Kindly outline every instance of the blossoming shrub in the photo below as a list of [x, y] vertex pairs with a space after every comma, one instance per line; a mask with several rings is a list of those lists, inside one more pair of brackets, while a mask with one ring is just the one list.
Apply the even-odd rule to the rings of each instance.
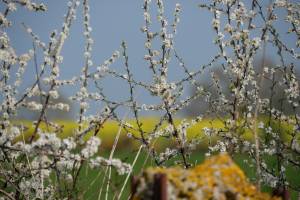
[[[93, 168], [99, 169], [104, 180], [99, 189], [98, 198], [108, 199], [108, 191], [112, 189], [112, 168], [121, 175], [127, 173], [124, 183], [115, 193], [117, 199], [121, 199], [133, 166], [116, 159], [114, 155], [122, 130], [126, 133], [128, 139], [137, 142], [139, 146], [132, 165], [136, 163], [141, 152], [145, 152], [154, 165], [162, 166], [169, 162], [180, 165], [185, 168], [191, 167], [190, 156], [202, 142], [207, 142], [206, 157], [216, 152], [227, 152], [232, 155], [243, 153], [248, 155], [248, 161], [256, 172], [256, 183], [258, 190], [262, 182], [271, 187], [286, 188], [299, 192], [299, 184], [290, 182], [286, 175], [286, 168], [290, 167], [300, 170], [300, 149], [299, 82], [296, 71], [300, 56], [299, 3], [293, 1], [281, 0], [270, 1], [266, 6], [266, 1], [209, 0], [199, 6], [199, 12], [206, 10], [212, 14], [212, 28], [216, 34], [213, 43], [219, 51], [211, 57], [211, 61], [195, 70], [186, 65], [175, 45], [175, 38], [180, 20], [181, 5], [176, 3], [173, 14], [173, 20], [167, 19], [163, 0], [144, 0], [142, 8], [144, 13], [144, 25], [140, 28], [145, 38], [145, 54], [144, 58], [151, 81], [139, 80], [133, 75], [126, 42], [122, 42], [119, 49], [113, 52], [111, 56], [101, 64], [95, 65], [91, 56], [93, 41], [91, 34], [89, 0], [72, 0], [67, 3], [67, 11], [60, 30], [51, 32], [49, 41], [42, 41], [26, 23], [22, 25], [32, 40], [34, 48], [18, 55], [11, 43], [8, 29], [12, 26], [9, 15], [19, 9], [27, 9], [34, 12], [46, 12], [46, 5], [28, 0], [0, 1], [4, 12], [0, 14], [0, 59], [1, 63], [0, 82], [0, 156], [1, 164], [0, 173], [1, 195], [9, 199], [78, 199], [84, 187], [80, 187], [80, 174]], [[84, 45], [84, 64], [80, 74], [70, 79], [63, 80], [60, 76], [60, 69], [63, 64], [62, 49], [71, 32], [71, 28], [77, 15], [77, 9], [82, 6]], [[68, 98], [78, 106], [76, 124], [69, 135], [61, 138], [61, 134], [70, 131], [69, 125], [56, 122], [48, 119], [47, 114], [49, 110], [69, 111], [70, 107], [67, 103], [55, 101], [60, 98], [59, 88], [74, 87], [77, 91]], [[109, 157], [103, 158], [97, 148], [101, 145], [101, 132], [107, 123], [112, 121], [118, 125]], [[106, 96], [102, 83], [103, 79], [121, 82], [128, 86], [128, 96], [118, 101]], [[189, 120], [185, 119], [176, 120], [176, 116], [191, 103], [195, 98], [209, 105], [208, 110]], [[29, 129], [15, 119], [22, 108], [38, 114], [37, 120], [30, 125]], [[151, 128], [147, 128], [141, 117], [141, 113], [156, 113], [157, 120]], [[269, 45], [279, 63], [275, 66], [267, 66], [264, 58]], [[139, 101], [138, 94], [141, 90], [146, 93], [157, 103], [149, 104]], [[220, 79], [211, 69], [214, 65], [218, 66], [227, 80], [225, 84], [221, 84]], [[169, 65], [182, 71], [177, 80], [169, 76]], [[24, 75], [28, 64], [35, 66], [37, 72], [30, 77]], [[261, 68], [253, 68], [254, 58], [262, 54]], [[120, 113], [123, 108], [133, 116], [133, 121], [126, 120]], [[202, 85], [196, 81], [209, 75], [210, 85]], [[22, 82], [26, 78], [32, 78], [32, 84], [24, 90]], [[114, 70], [113, 65], [117, 60], [123, 63], [123, 70]], [[192, 86], [198, 89], [194, 94], [187, 96], [185, 90]], [[279, 31], [278, 25], [282, 21], [289, 28], [283, 32]], [[261, 90], [263, 84], [270, 85], [269, 92], [262, 95]], [[269, 156], [276, 158], [276, 163], [269, 164], [265, 158]], [[96, 105], [101, 109], [91, 114], [87, 110]], [[210, 124], [194, 129], [200, 123], [212, 119]], [[273, 95], [279, 91], [283, 92], [282, 98], [276, 100]], [[294, 44], [284, 41], [287, 37], [293, 38]], [[36, 57], [41, 52], [42, 62], [38, 63]], [[213, 86], [218, 93], [214, 96], [210, 91]], [[156, 17], [152, 15], [152, 8], [156, 8]], [[192, 137], [188, 137], [189, 129], [193, 130]], [[166, 145], [160, 145], [163, 140]]]
[[[60, 53], [65, 41], [69, 35], [69, 31], [81, 1], [68, 1], [68, 11], [66, 15], [60, 32], [52, 32], [48, 43], [42, 42], [32, 29], [23, 24], [24, 28], [32, 38], [35, 47], [22, 55], [17, 55], [10, 42], [10, 38], [6, 31], [11, 25], [9, 15], [19, 8], [37, 12], [46, 10], [46, 5], [25, 0], [19, 1], [1, 1], [1, 8], [5, 8], [5, 12], [0, 14], [0, 47], [1, 72], [0, 89], [1, 93], [0, 147], [1, 151], [0, 156], [1, 163], [0, 176], [0, 193], [1, 199], [80, 199], [82, 194], [89, 188], [81, 186], [82, 168], [103, 170], [103, 166], [111, 171], [113, 167], [119, 175], [123, 175], [131, 171], [131, 165], [123, 162], [119, 159], [113, 157], [113, 153], [107, 158], [101, 157], [98, 150], [101, 140], [97, 135], [103, 123], [112, 116], [111, 107], [105, 107], [101, 112], [90, 119], [84, 115], [88, 106], [87, 99], [101, 99], [100, 93], [89, 93], [87, 89], [89, 74], [88, 69], [91, 64], [90, 52], [93, 41], [90, 36], [91, 28], [89, 24], [89, 8], [88, 1], [82, 1], [85, 33], [85, 64], [83, 74], [71, 80], [59, 80], [59, 73], [63, 58]], [[69, 135], [65, 137], [60, 137], [60, 133], [66, 131], [63, 125], [47, 119], [47, 111], [51, 109], [69, 112], [69, 104], [54, 101], [60, 96], [58, 90], [61, 86], [79, 84], [80, 90], [71, 99], [80, 103], [79, 115], [74, 135]], [[23, 122], [13, 119], [18, 115], [18, 111], [23, 108], [38, 113], [39, 117], [34, 123], [30, 123], [29, 130]], [[24, 72], [31, 59], [39, 71], [33, 77], [34, 83], [26, 89], [22, 90], [22, 82], [24, 78]], [[43, 51], [43, 62], [39, 65], [36, 59], [36, 47]], [[84, 136], [93, 129], [94, 134], [84, 141]], [[118, 56], [117, 52], [112, 57], [113, 61]], [[32, 100], [32, 97], [38, 97], [39, 101]]]

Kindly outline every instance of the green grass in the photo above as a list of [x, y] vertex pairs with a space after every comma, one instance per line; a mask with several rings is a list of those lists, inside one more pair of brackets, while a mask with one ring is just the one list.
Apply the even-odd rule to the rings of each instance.
[[[84, 194], [83, 199], [97, 199], [104, 175], [104, 170], [88, 170], [85, 167], [81, 172], [80, 176], [81, 184], [80, 182], [81, 187], [85, 188], [90, 185], [88, 191]], [[255, 169], [244, 163], [243, 160], [247, 159], [247, 155], [235, 155], [233, 158], [235, 162], [239, 165], [251, 182], [255, 180]], [[114, 171], [112, 174], [112, 184], [110, 187], [108, 195], [109, 195], [109, 199], [113, 199], [113, 196], [116, 195], [124, 181], [126, 176], [117, 176]], [[142, 153], [139, 158], [139, 159], [134, 167], [133, 175], [138, 175], [142, 171], [143, 167], [152, 166], [156, 165], [149, 159], [144, 166], [145, 158], [148, 156], [144, 153]], [[300, 176], [296, 169], [289, 167], [287, 169], [287, 178], [293, 185], [297, 184], [300, 188]], [[121, 151], [117, 151], [115, 157], [119, 158], [128, 163], [132, 163], [136, 152]], [[191, 155], [189, 161], [194, 164], [202, 163], [205, 157], [203, 152], [199, 151]], [[126, 199], [130, 193], [130, 181], [126, 187], [124, 194], [122, 195], [122, 199]], [[273, 157], [266, 158], [268, 164], [275, 166], [276, 164], [276, 159]], [[261, 188], [265, 192], [271, 192], [271, 188], [264, 186]], [[297, 199], [297, 193], [292, 191], [292, 199]], [[101, 200], [104, 199], [105, 188], [104, 186], [102, 193]], [[104, 156], [108, 157], [109, 153], [108, 151], [103, 152]], [[166, 166], [171, 165], [172, 160], [168, 163], [166, 163]], [[92, 181], [95, 183], [91, 186]], [[173, 158], [176, 159], [181, 159], [179, 158]]]
[[[79, 184], [79, 191], [82, 187], [86, 192], [81, 194], [83, 199], [97, 199], [99, 194], [103, 179], [104, 175], [105, 167], [101, 170], [92, 170], [84, 166], [80, 173]], [[247, 155], [242, 155], [240, 154], [233, 157], [234, 161], [238, 164], [245, 173], [249, 180], [250, 181], [254, 182], [255, 178], [255, 169], [242, 161], [248, 159]], [[117, 195], [125, 179], [126, 175], [120, 176], [119, 177], [113, 169], [112, 174], [112, 181], [108, 191], [109, 199], [113, 199], [114, 195]], [[133, 171], [133, 175], [139, 175], [144, 167], [151, 166], [155, 166], [154, 162], [149, 158], [145, 163], [147, 155], [146, 153], [142, 153], [137, 161]], [[289, 167], [287, 169], [287, 178], [291, 184], [300, 186], [300, 176], [296, 169]], [[122, 151], [120, 150], [116, 152], [115, 157], [119, 158], [125, 162], [132, 163], [135, 156], [137, 152]], [[195, 165], [203, 162], [205, 157], [203, 152], [199, 151], [191, 155], [189, 161]], [[130, 193], [130, 181], [129, 181], [123, 194], [121, 199], [126, 199]], [[269, 157], [265, 159], [267, 160], [268, 164], [272, 165], [276, 165], [276, 159], [273, 157]], [[106, 184], [106, 180], [103, 188], [102, 195], [100, 199], [105, 199]], [[261, 187], [263, 192], [271, 192], [271, 188], [265, 186]], [[293, 191], [291, 191], [292, 199], [297, 199], [297, 193]], [[105, 157], [109, 156], [109, 151], [105, 151], [100, 154]], [[171, 166], [172, 159], [166, 166]], [[173, 158], [176, 159], [181, 159], [179, 158]]]

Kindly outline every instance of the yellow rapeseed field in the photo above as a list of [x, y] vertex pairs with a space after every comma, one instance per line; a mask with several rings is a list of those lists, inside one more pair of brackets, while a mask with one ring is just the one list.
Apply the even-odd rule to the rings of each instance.
[[[208, 142], [208, 138], [204, 134], [203, 127], [219, 129], [225, 128], [223, 121], [218, 119], [210, 119], [206, 118], [208, 119], [204, 119], [192, 126], [187, 129], [187, 139], [191, 140], [195, 138], [202, 138], [203, 142], [198, 146], [201, 148], [207, 147]], [[113, 121], [107, 121], [100, 130], [98, 134], [102, 141], [101, 147], [105, 148], [111, 148], [117, 134], [120, 126], [117, 122]], [[60, 120], [55, 122], [59, 125], [60, 132], [58, 133], [59, 137], [63, 138], [71, 136], [75, 133], [77, 127], [77, 123], [73, 121], [66, 121]], [[33, 121], [23, 120], [19, 120], [14, 123], [20, 126], [24, 126], [25, 130], [22, 136], [16, 138], [16, 141], [28, 138], [32, 133], [34, 129]], [[146, 134], [151, 133], [155, 126], [158, 122], [158, 118], [153, 117], [151, 118], [144, 118], [141, 120], [142, 124], [142, 129]], [[118, 145], [130, 147], [138, 145], [139, 144], [132, 139], [127, 137], [127, 131], [122, 127]], [[293, 128], [287, 124], [280, 124], [280, 126], [273, 122], [273, 129], [277, 130], [282, 133], [281, 138], [287, 141], [289, 140], [289, 133]], [[237, 134], [241, 134], [243, 138], [252, 141], [253, 137], [252, 130], [244, 128], [243, 129], [239, 129]], [[136, 130], [137, 126], [134, 119], [125, 121], [133, 127], [129, 132], [134, 136], [140, 137], [140, 133]], [[41, 127], [42, 130], [51, 132], [55, 129], [47, 124], [42, 124]], [[165, 147], [168, 143], [168, 139], [160, 139], [158, 143], [159, 143], [160, 147]], [[175, 122], [176, 126], [179, 125], [182, 119], [176, 119]], [[89, 132], [84, 139], [88, 139], [94, 132]], [[216, 136], [209, 139], [212, 142], [216, 140]], [[166, 127], [166, 123], [161, 126], [161, 130]], [[262, 137], [263, 135], [263, 131], [259, 130]]]

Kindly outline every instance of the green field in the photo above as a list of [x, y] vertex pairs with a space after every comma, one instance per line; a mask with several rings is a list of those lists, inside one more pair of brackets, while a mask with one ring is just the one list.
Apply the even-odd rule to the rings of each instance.
[[[101, 170], [93, 170], [83, 165], [79, 175], [78, 195], [83, 199], [98, 199], [102, 187], [102, 194], [99, 199], [105, 199], [107, 179], [104, 182], [104, 187], [103, 184], [103, 178], [108, 176], [108, 174], [105, 175], [105, 167]], [[132, 163], [136, 154], [138, 148], [140, 144], [128, 138], [125, 130], [123, 129], [121, 133], [114, 157], [115, 158], [120, 158], [123, 162]], [[119, 125], [115, 122], [109, 121], [103, 126], [98, 135], [102, 141], [98, 155], [108, 158], [113, 143], [119, 129]], [[195, 137], [201, 137], [204, 135], [202, 130], [204, 127], [213, 128], [224, 128], [224, 124], [221, 120], [205, 119], [187, 130], [187, 134], [188, 140], [192, 139]], [[117, 176], [115, 171], [112, 168], [111, 178], [111, 182], [108, 188], [108, 199], [113, 199], [113, 197], [117, 195], [124, 182], [126, 175], [122, 176]], [[246, 174], [250, 181], [254, 181], [255, 173], [255, 169], [242, 161], [248, 158], [246, 155], [235, 155], [233, 158]], [[142, 152], [134, 167], [133, 175], [138, 175], [145, 166], [155, 166], [155, 164], [150, 158], [146, 160], [147, 156], [146, 152]], [[73, 135], [77, 125], [75, 122], [69, 121], [58, 121], [56, 122], [62, 126], [62, 132], [58, 135], [63, 138]], [[189, 162], [195, 164], [201, 163], [204, 159], [204, 154], [207, 147], [207, 142], [204, 141], [194, 153], [189, 157]], [[300, 174], [293, 167], [288, 167], [286, 172], [288, 181], [294, 186], [300, 187]], [[150, 132], [155, 126], [158, 121], [156, 118], [147, 118], [142, 119], [143, 127], [143, 131]], [[272, 128], [285, 133], [281, 138], [288, 141], [291, 128], [289, 125], [285, 124], [278, 126], [275, 122]], [[29, 137], [33, 130], [32, 122], [23, 120], [15, 123], [27, 127], [24, 137]], [[241, 130], [244, 138], [250, 141], [253, 140], [252, 132], [249, 130]], [[268, 157], [263, 160], [267, 160], [268, 165], [275, 168], [277, 162], [275, 157]], [[122, 196], [122, 199], [127, 199], [130, 191], [130, 182], [129, 180]], [[166, 139], [158, 142], [160, 146], [155, 149], [159, 150], [169, 145]], [[41, 128], [46, 131], [53, 131], [52, 129], [43, 124]], [[127, 121], [136, 129], [136, 123], [132, 120]], [[174, 158], [165, 164], [167, 166], [175, 160], [180, 158]], [[267, 187], [263, 187], [263, 191], [270, 192], [271, 189]], [[134, 130], [130, 131], [134, 135], [139, 136], [138, 132]], [[296, 199], [296, 192], [292, 192], [293, 199]], [[69, 187], [68, 183], [64, 183], [61, 187]], [[87, 139], [93, 132], [89, 132], [85, 138]], [[177, 119], [175, 124], [179, 124], [181, 120]], [[163, 124], [161, 128], [163, 128], [167, 125]], [[262, 137], [264, 133], [260, 132]], [[55, 182], [55, 177], [53, 179]], [[15, 139], [19, 140], [20, 138]]]
[[[98, 199], [99, 193], [101, 189], [105, 169], [101, 170], [88, 170], [85, 168], [81, 171], [80, 178], [80, 184], [81, 189], [79, 188], [80, 191], [85, 191], [82, 197], [84, 199]], [[113, 169], [112, 172], [111, 184], [108, 191], [109, 199], [113, 199], [114, 196], [117, 196], [123, 183], [125, 179], [126, 175], [122, 176], [117, 176]], [[248, 165], [243, 162], [243, 160], [248, 158], [244, 155], [235, 155], [233, 158], [237, 164], [241, 167], [249, 179], [250, 181], [254, 181], [255, 175], [255, 170]], [[139, 158], [134, 167], [133, 175], [138, 175], [142, 171], [143, 167], [150, 166], [155, 166], [155, 164], [149, 160], [145, 163], [145, 159], [148, 154], [142, 153]], [[300, 186], [300, 174], [293, 168], [289, 167], [287, 170], [287, 178], [291, 184]], [[120, 151], [120, 150], [116, 153], [115, 157], [120, 158], [124, 161], [131, 163], [133, 160], [136, 153], [135, 151], [130, 152], [126, 151]], [[190, 162], [194, 164], [198, 164], [202, 162], [205, 158], [204, 153], [200, 151], [190, 156]], [[126, 199], [130, 193], [130, 180], [123, 194], [121, 199]], [[276, 159], [271, 157], [267, 159], [269, 164], [273, 166], [276, 165]], [[102, 195], [100, 199], [105, 199], [106, 181], [105, 185], [102, 190]], [[271, 188], [263, 186], [262, 190], [265, 192], [271, 192]], [[292, 199], [297, 199], [297, 193], [292, 191]], [[106, 155], [108, 158], [109, 152], [105, 151], [102, 155]]]

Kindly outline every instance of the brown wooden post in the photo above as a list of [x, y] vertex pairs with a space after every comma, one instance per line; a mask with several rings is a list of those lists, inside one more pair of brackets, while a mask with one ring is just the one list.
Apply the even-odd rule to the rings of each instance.
[[291, 199], [289, 191], [286, 187], [280, 187], [275, 189], [274, 189], [272, 193], [272, 196], [275, 196], [280, 197], [284, 200], [289, 200]]
[[153, 193], [152, 200], [167, 200], [167, 178], [166, 174], [159, 173], [154, 175], [154, 180]]

